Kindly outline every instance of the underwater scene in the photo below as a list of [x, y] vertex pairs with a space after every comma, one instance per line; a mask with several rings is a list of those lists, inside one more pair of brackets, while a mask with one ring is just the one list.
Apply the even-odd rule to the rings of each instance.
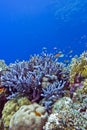
[[14, 0], [16, 1], [8, 0], [0, 1], [0, 130], [87, 130], [87, 0], [30, 0]]

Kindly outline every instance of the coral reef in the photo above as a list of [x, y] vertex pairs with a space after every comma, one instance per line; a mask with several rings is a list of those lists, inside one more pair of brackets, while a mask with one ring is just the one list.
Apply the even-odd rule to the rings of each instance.
[[[59, 81], [62, 80], [67, 82], [65, 83], [67, 83], [69, 75], [69, 71], [66, 66], [62, 63], [58, 63], [52, 54], [42, 54], [41, 56], [39, 55], [31, 56], [29, 61], [17, 62], [14, 63], [16, 64], [10, 64], [7, 70], [1, 76], [1, 85], [8, 89], [9, 93], [7, 97], [7, 99], [9, 99], [16, 96], [17, 94], [21, 94], [28, 97], [30, 101], [31, 100], [33, 102], [39, 101], [41, 97], [41, 93], [43, 86], [48, 85], [50, 83], [52, 83], [57, 80]], [[46, 82], [44, 82], [44, 77], [46, 79], [47, 77], [48, 81]]]
[[68, 110], [72, 107], [73, 103], [74, 102], [70, 99], [72, 98], [66, 97], [64, 97], [54, 103], [52, 110], [52, 113], [60, 112], [62, 110]]
[[60, 62], [58, 62], [58, 57], [57, 57], [52, 54], [48, 54], [42, 51], [41, 55], [37, 55], [31, 56], [30, 57], [29, 61], [17, 61], [13, 64], [6, 66], [4, 60], [0, 61], [0, 95], [0, 130], [87, 130], [87, 52], [83, 52], [80, 56], [81, 57], [75, 56], [77, 57], [72, 58], [71, 63], [67, 65]]
[[9, 100], [5, 105], [3, 110], [2, 113], [2, 118], [4, 126], [4, 128], [8, 128], [9, 127], [9, 123], [11, 118], [16, 111], [22, 106], [25, 105], [29, 105], [30, 103], [30, 101], [25, 97], [20, 97], [22, 98], [17, 98]]
[[55, 59], [53, 54], [48, 54], [43, 52], [41, 55], [35, 55], [30, 57], [29, 66], [32, 66], [30, 67], [31, 69], [29, 70], [33, 70], [36, 69], [38, 73], [40, 70], [45, 77], [46, 75], [51, 78], [51, 76], [56, 75], [59, 80], [64, 79], [62, 80], [67, 79], [68, 79], [69, 73], [68, 67], [67, 69], [65, 66], [66, 65], [60, 62], [58, 62], [56, 58]]
[[47, 119], [48, 115], [44, 107], [41, 106], [36, 103], [29, 105], [25, 106], [27, 105], [21, 107], [12, 117], [10, 121], [9, 130], [42, 130], [43, 126], [45, 123]]
[[62, 81], [58, 82], [54, 82], [53, 84], [48, 85], [48, 87], [42, 89], [42, 93], [41, 96], [45, 98], [43, 99], [42, 104], [45, 106], [46, 110], [50, 110], [50, 108], [51, 108], [53, 103], [58, 99], [63, 96], [65, 91], [64, 91], [63, 87], [64, 89], [65, 81], [60, 80]]
[[63, 110], [57, 113], [52, 114], [48, 117], [48, 121], [46, 123], [44, 127], [44, 130], [81, 130], [79, 129], [84, 130], [86, 130], [87, 128], [87, 113], [85, 112], [81, 113], [74, 109], [70, 109], [69, 111], [65, 110], [63, 112]]
[[87, 79], [85, 79], [83, 84], [83, 88], [82, 93], [83, 93], [87, 94]]
[[78, 56], [73, 58], [72, 59], [70, 66], [70, 81], [73, 83], [76, 75], [79, 74], [80, 75], [78, 83], [79, 82], [83, 79], [81, 78], [87, 78], [87, 52], [83, 52], [80, 56], [79, 58]]
[[[53, 107], [52, 112], [48, 118], [48, 120], [43, 128], [45, 130], [81, 130], [79, 129], [84, 130], [86, 130], [87, 128], [87, 94], [84, 98], [83, 95], [79, 95], [83, 97], [81, 98], [79, 99], [79, 97], [77, 98], [76, 102], [74, 102], [68, 97], [64, 97], [57, 101], [56, 102]], [[78, 98], [79, 100], [79, 101], [78, 103]]]
[[4, 70], [8, 67], [7, 66], [4, 60], [0, 60], [0, 71]]
[[0, 119], [2, 116], [2, 111], [6, 102], [7, 102], [6, 98], [4, 94], [0, 94]]
[[19, 63], [11, 64], [8, 69], [1, 77], [1, 82], [2, 86], [4, 86], [8, 89], [9, 93], [8, 97], [6, 98], [9, 99], [13, 97], [14, 97], [19, 94], [23, 94], [24, 96], [28, 96], [31, 101], [32, 98], [32, 100], [36, 98], [37, 101], [40, 95], [40, 75], [36, 74], [36, 72], [33, 72], [29, 71], [28, 64], [28, 62], [17, 62]]
[[0, 120], [0, 130], [4, 130], [4, 128], [3, 123], [1, 118]]

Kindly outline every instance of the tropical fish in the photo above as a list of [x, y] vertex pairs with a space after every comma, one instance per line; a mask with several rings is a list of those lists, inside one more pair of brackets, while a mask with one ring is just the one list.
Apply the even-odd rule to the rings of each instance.
[[68, 63], [70, 61], [68, 60], [64, 60], [65, 63]]
[[52, 48], [55, 50], [57, 50], [57, 47]]
[[34, 111], [35, 115], [40, 117], [41, 115], [39, 112], [35, 111], [35, 113]]
[[60, 53], [58, 53], [54, 55], [54, 58], [63, 57], [64, 57], [64, 54]]
[[43, 47], [42, 50], [47, 50], [47, 48], [45, 47]]
[[73, 51], [74, 50], [70, 50], [69, 53], [72, 53]]
[[2, 86], [0, 89], [0, 94], [2, 94], [5, 90]]

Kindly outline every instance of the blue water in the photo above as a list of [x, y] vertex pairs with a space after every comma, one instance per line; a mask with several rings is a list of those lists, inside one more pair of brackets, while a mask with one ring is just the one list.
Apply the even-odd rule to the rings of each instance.
[[23, 60], [28, 60], [30, 54], [39, 53], [41, 53], [42, 49], [42, 47], [47, 47], [48, 51], [49, 52], [53, 51], [53, 48], [56, 47], [61, 50], [62, 50], [66, 53], [71, 50], [73, 50], [73, 55], [78, 54], [82, 52], [87, 49], [87, 0], [36, 0], [1, 0], [0, 3], [0, 59], [4, 59], [8, 65], [10, 62], [14, 62], [16, 59]]

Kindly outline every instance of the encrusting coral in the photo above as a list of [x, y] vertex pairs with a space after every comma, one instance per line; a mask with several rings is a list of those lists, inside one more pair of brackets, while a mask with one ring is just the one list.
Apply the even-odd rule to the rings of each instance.
[[68, 110], [72, 107], [73, 103], [74, 102], [70, 99], [72, 98], [66, 97], [65, 97], [61, 98], [61, 99], [56, 101], [53, 106], [52, 111], [52, 113], [58, 112], [62, 110]]
[[86, 130], [87, 128], [87, 95], [86, 98], [82, 98], [84, 99], [80, 102], [79, 103], [77, 102], [74, 103], [69, 97], [64, 97], [57, 101], [56, 102], [53, 106], [52, 113], [48, 118], [48, 120], [43, 128], [45, 129], [43, 130], [77, 130], [81, 129], [82, 130]]
[[36, 103], [34, 103], [30, 105], [25, 106], [27, 105], [22, 106], [12, 117], [10, 121], [9, 130], [42, 130], [42, 129], [44, 125], [47, 120], [48, 115], [44, 107], [43, 107]]
[[48, 118], [48, 120], [43, 128], [45, 129], [43, 130], [81, 130], [79, 129], [83, 130], [87, 130], [87, 113], [85, 112], [81, 113], [74, 109], [69, 109], [71, 110], [66, 111], [68, 110], [64, 110], [63, 112], [63, 110], [57, 113], [55, 113], [51, 114]]
[[9, 123], [11, 118], [16, 111], [22, 106], [25, 105], [29, 105], [30, 103], [30, 101], [25, 97], [20, 97], [22, 98], [17, 98], [9, 100], [5, 105], [3, 110], [2, 113], [2, 118], [4, 126], [4, 128], [8, 128], [9, 127]]

